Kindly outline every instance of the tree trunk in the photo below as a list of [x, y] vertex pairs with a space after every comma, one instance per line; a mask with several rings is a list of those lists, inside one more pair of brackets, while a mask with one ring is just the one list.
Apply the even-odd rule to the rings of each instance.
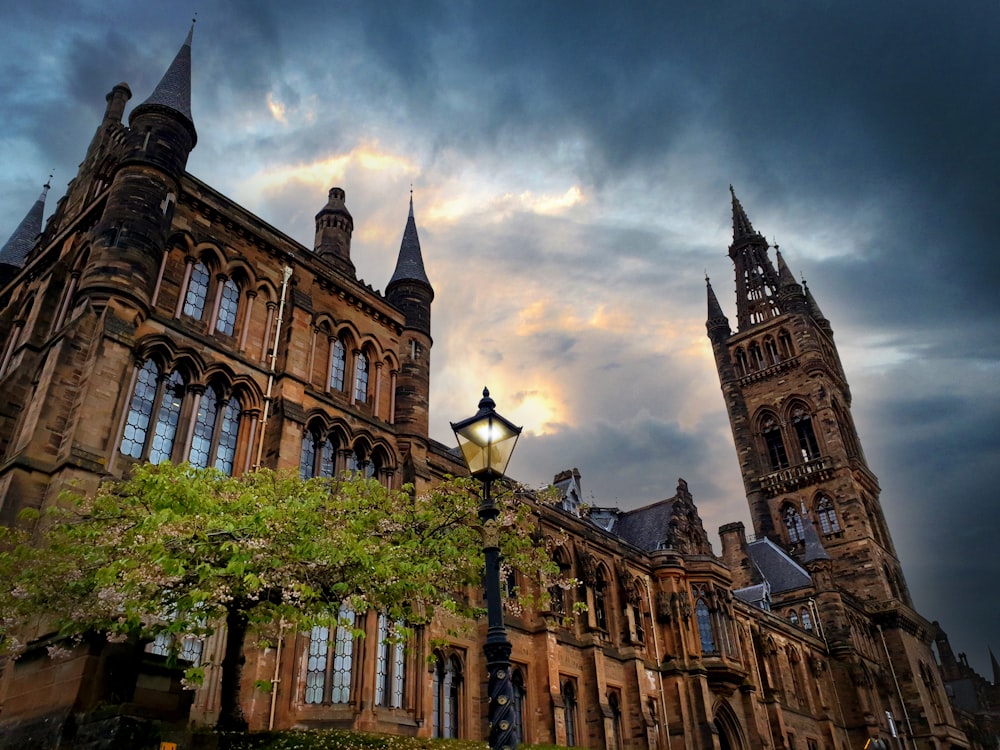
[[243, 713], [240, 701], [242, 671], [244, 666], [243, 645], [248, 625], [248, 618], [243, 607], [235, 600], [232, 607], [227, 611], [226, 624], [227, 629], [225, 651], [221, 666], [220, 701], [220, 712], [216, 728], [221, 731], [247, 731], [248, 725]]

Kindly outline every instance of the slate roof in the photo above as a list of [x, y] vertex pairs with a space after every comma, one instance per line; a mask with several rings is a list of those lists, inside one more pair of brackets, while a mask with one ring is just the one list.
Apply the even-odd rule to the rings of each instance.
[[10, 237], [0, 250], [0, 263], [20, 268], [24, 266], [27, 257], [34, 246], [36, 240], [42, 229], [45, 201], [50, 185], [46, 183], [39, 197], [16, 228]]
[[395, 270], [386, 288], [387, 290], [395, 283], [403, 281], [419, 281], [430, 287], [431, 285], [426, 275], [422, 258], [421, 249], [413, 212], [413, 200], [411, 194], [409, 213], [403, 236]]
[[171, 64], [150, 96], [137, 108], [149, 105], [157, 105], [176, 111], [185, 117], [193, 127], [193, 118], [191, 112], [191, 43], [194, 28], [192, 24], [187, 36]]
[[[739, 589], [733, 591], [733, 595], [738, 599], [746, 603], [759, 608], [769, 608], [769, 603], [770, 595], [769, 588], [767, 583], [763, 583]], [[766, 607], [762, 605], [766, 603]]]
[[777, 594], [811, 585], [811, 576], [783, 550], [768, 539], [764, 538], [747, 544], [747, 553], [770, 586], [772, 594]]
[[621, 513], [613, 532], [627, 542], [646, 551], [654, 551], [662, 548], [666, 540], [676, 498], [671, 498], [637, 509]]

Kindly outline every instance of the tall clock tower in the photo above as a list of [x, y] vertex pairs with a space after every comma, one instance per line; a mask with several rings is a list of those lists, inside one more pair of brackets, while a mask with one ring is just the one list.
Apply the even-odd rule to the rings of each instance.
[[833, 578], [858, 599], [910, 603], [900, 567], [880, 506], [878, 480], [867, 465], [851, 414], [851, 395], [830, 326], [807, 287], [797, 283], [776, 246], [773, 265], [768, 242], [753, 227], [738, 199], [732, 194], [733, 240], [728, 252], [735, 266], [737, 329], [734, 333], [709, 282], [707, 327], [730, 420], [756, 536], [768, 538], [798, 556], [805, 550], [806, 523], [812, 523], [831, 561]]

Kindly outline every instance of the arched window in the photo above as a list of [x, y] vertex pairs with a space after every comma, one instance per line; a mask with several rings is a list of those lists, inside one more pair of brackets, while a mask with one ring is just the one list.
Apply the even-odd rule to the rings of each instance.
[[607, 579], [603, 567], [599, 566], [596, 573], [596, 578], [593, 589], [594, 615], [594, 624], [597, 629], [608, 631], [608, 622], [606, 600]]
[[794, 609], [789, 612], [788, 617], [789, 621], [792, 625], [799, 626], [799, 618], [797, 613]]
[[234, 395], [225, 403], [221, 417], [215, 455], [215, 468], [229, 475], [233, 474], [234, 462], [238, 437], [239, 423], [242, 412], [239, 401]]
[[346, 363], [346, 349], [342, 340], [338, 338], [333, 341], [333, 347], [331, 355], [331, 362], [329, 376], [329, 390], [344, 391], [344, 383]]
[[[376, 705], [394, 708], [404, 708], [406, 668], [404, 642], [390, 638], [389, 619], [383, 614], [378, 615], [378, 648], [375, 701]], [[394, 626], [398, 627], [402, 624], [397, 622]]]
[[643, 604], [645, 591], [641, 583], [637, 579], [634, 584], [634, 588], [633, 601], [636, 603], [632, 605], [635, 628], [635, 637], [637, 642], [644, 643], [645, 639], [644, 618]]
[[817, 513], [822, 533], [826, 535], [839, 532], [840, 528], [836, 512], [830, 499], [824, 496], [820, 496], [817, 503]]
[[317, 436], [308, 430], [305, 430], [303, 434], [300, 458], [300, 464], [299, 471], [301, 479], [309, 479], [315, 475], [315, 468], [317, 452], [316, 446], [318, 441]]
[[801, 456], [804, 461], [818, 458], [820, 454], [812, 424], [810, 415], [803, 407], [798, 407], [793, 411], [791, 421], [795, 431]]
[[205, 469], [210, 463], [216, 468], [228, 474], [232, 474], [241, 412], [239, 400], [234, 396], [224, 401], [214, 387], [208, 386], [199, 402], [188, 459], [192, 466]]
[[333, 477], [335, 468], [336, 450], [336, 443], [332, 435], [323, 442], [321, 451], [319, 468], [317, 476], [324, 477]]
[[192, 267], [189, 279], [183, 307], [183, 314], [200, 320], [203, 314], [208, 292], [211, 277], [208, 269], [203, 262], [197, 261]]
[[756, 370], [764, 369], [765, 364], [764, 359], [759, 345], [756, 341], [749, 345], [748, 350], [751, 367]]
[[789, 359], [794, 355], [794, 351], [791, 338], [787, 330], [783, 329], [779, 331], [778, 337], [778, 341], [781, 354], [784, 359]]
[[804, 608], [801, 611], [801, 616], [800, 618], [803, 629], [807, 631], [813, 631], [813, 626], [812, 619], [808, 609]]
[[201, 397], [195, 421], [192, 443], [187, 460], [196, 468], [204, 468], [208, 466], [212, 440], [218, 415], [218, 395], [214, 389], [209, 386]]
[[[145, 458], [155, 464], [169, 459], [173, 449], [185, 387], [183, 377], [176, 371], [166, 378], [162, 376], [158, 367], [152, 360], [147, 360], [138, 371], [119, 450], [124, 455], [137, 459]], [[150, 422], [155, 411], [156, 417], [151, 429]]]
[[576, 746], [577, 703], [575, 686], [571, 680], [566, 680], [562, 686], [561, 696], [563, 701], [564, 709], [564, 723], [566, 738], [566, 746], [571, 747]]
[[616, 690], [608, 693], [608, 702], [611, 712], [612, 726], [614, 741], [614, 746], [616, 750], [620, 750], [624, 747], [623, 740], [622, 713], [620, 696]]
[[779, 352], [774, 340], [770, 335], [764, 338], [764, 349], [766, 356], [766, 364], [769, 366], [773, 364], [778, 364], [780, 360]]
[[233, 335], [237, 318], [237, 313], [239, 305], [240, 289], [236, 281], [231, 278], [227, 278], [221, 287], [219, 309], [216, 325], [217, 331], [229, 336]]
[[737, 348], [735, 351], [735, 357], [737, 374], [742, 376], [749, 374], [749, 368], [745, 351], [741, 348]]
[[548, 590], [549, 594], [549, 610], [554, 613], [562, 614], [566, 614], [566, 595], [565, 591], [560, 583], [569, 578], [570, 564], [566, 559], [566, 555], [561, 548], [556, 547], [553, 553], [553, 561], [557, 565], [559, 570], [557, 582], [550, 586]]
[[329, 639], [331, 627], [325, 626], [316, 626], [312, 628], [308, 650], [304, 699], [306, 704], [342, 704], [350, 702], [353, 659], [353, 636], [352, 631], [355, 621], [355, 613], [346, 605], [342, 605], [339, 611], [332, 654]]
[[792, 545], [804, 541], [804, 529], [801, 514], [791, 505], [787, 505], [783, 512], [783, 521], [788, 533], [789, 541]]
[[521, 667], [512, 667], [511, 678], [513, 690], [514, 723], [517, 734], [517, 739], [519, 744], [526, 743], [525, 723], [526, 695], [527, 694], [524, 675]]
[[368, 386], [369, 384], [368, 359], [366, 354], [359, 352], [356, 361], [355, 384], [355, 399], [363, 403], [367, 401]]
[[762, 433], [765, 443], [772, 472], [789, 466], [788, 459], [779, 425], [773, 416], [767, 415], [762, 422]]
[[717, 648], [713, 630], [713, 626], [709, 609], [704, 599], [700, 595], [696, 601], [695, 610], [702, 652], [704, 654], [713, 654], [717, 653]]
[[459, 721], [460, 693], [462, 681], [461, 665], [456, 656], [445, 658], [440, 654], [436, 654], [433, 678], [433, 699], [432, 736], [438, 738], [457, 738], [459, 734]]

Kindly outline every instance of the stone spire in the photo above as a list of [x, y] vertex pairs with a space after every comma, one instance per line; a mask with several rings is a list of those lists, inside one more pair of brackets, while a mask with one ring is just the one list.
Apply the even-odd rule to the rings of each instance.
[[22, 268], [42, 229], [42, 224], [47, 193], [50, 188], [50, 183], [46, 182], [37, 200], [24, 217], [7, 241], [0, 250], [0, 265]]
[[760, 236], [754, 229], [749, 219], [740, 202], [736, 196], [732, 185], [728, 186], [731, 194], [732, 206], [733, 232], [734, 243], [741, 239], [754, 238], [759, 238]]
[[831, 323], [823, 314], [804, 279], [803, 286], [804, 295], [809, 313], [813, 318], [819, 327], [831, 335], [833, 334]]
[[387, 293], [394, 284], [403, 281], [416, 281], [432, 287], [425, 272], [420, 244], [414, 217], [413, 204], [413, 196], [411, 191], [408, 217], [403, 236], [395, 270], [387, 287]]
[[171, 110], [180, 116], [192, 134], [192, 147], [196, 143], [197, 137], [191, 112], [191, 48], [194, 25], [193, 21], [186, 38], [169, 67], [152, 93], [146, 100], [137, 106], [130, 117], [130, 122], [135, 119], [136, 112], [145, 108], [159, 108]]
[[728, 338], [731, 334], [731, 330], [728, 319], [723, 312], [721, 306], [713, 289], [707, 274], [705, 278], [707, 289], [708, 317], [707, 316], [706, 326], [711, 340], [715, 341], [715, 337], [721, 335], [722, 339]]
[[740, 332], [754, 325], [767, 321], [783, 312], [779, 299], [781, 280], [768, 255], [769, 245], [762, 235], [755, 230], [730, 185], [733, 217], [733, 240], [728, 252], [736, 267], [737, 321]]

